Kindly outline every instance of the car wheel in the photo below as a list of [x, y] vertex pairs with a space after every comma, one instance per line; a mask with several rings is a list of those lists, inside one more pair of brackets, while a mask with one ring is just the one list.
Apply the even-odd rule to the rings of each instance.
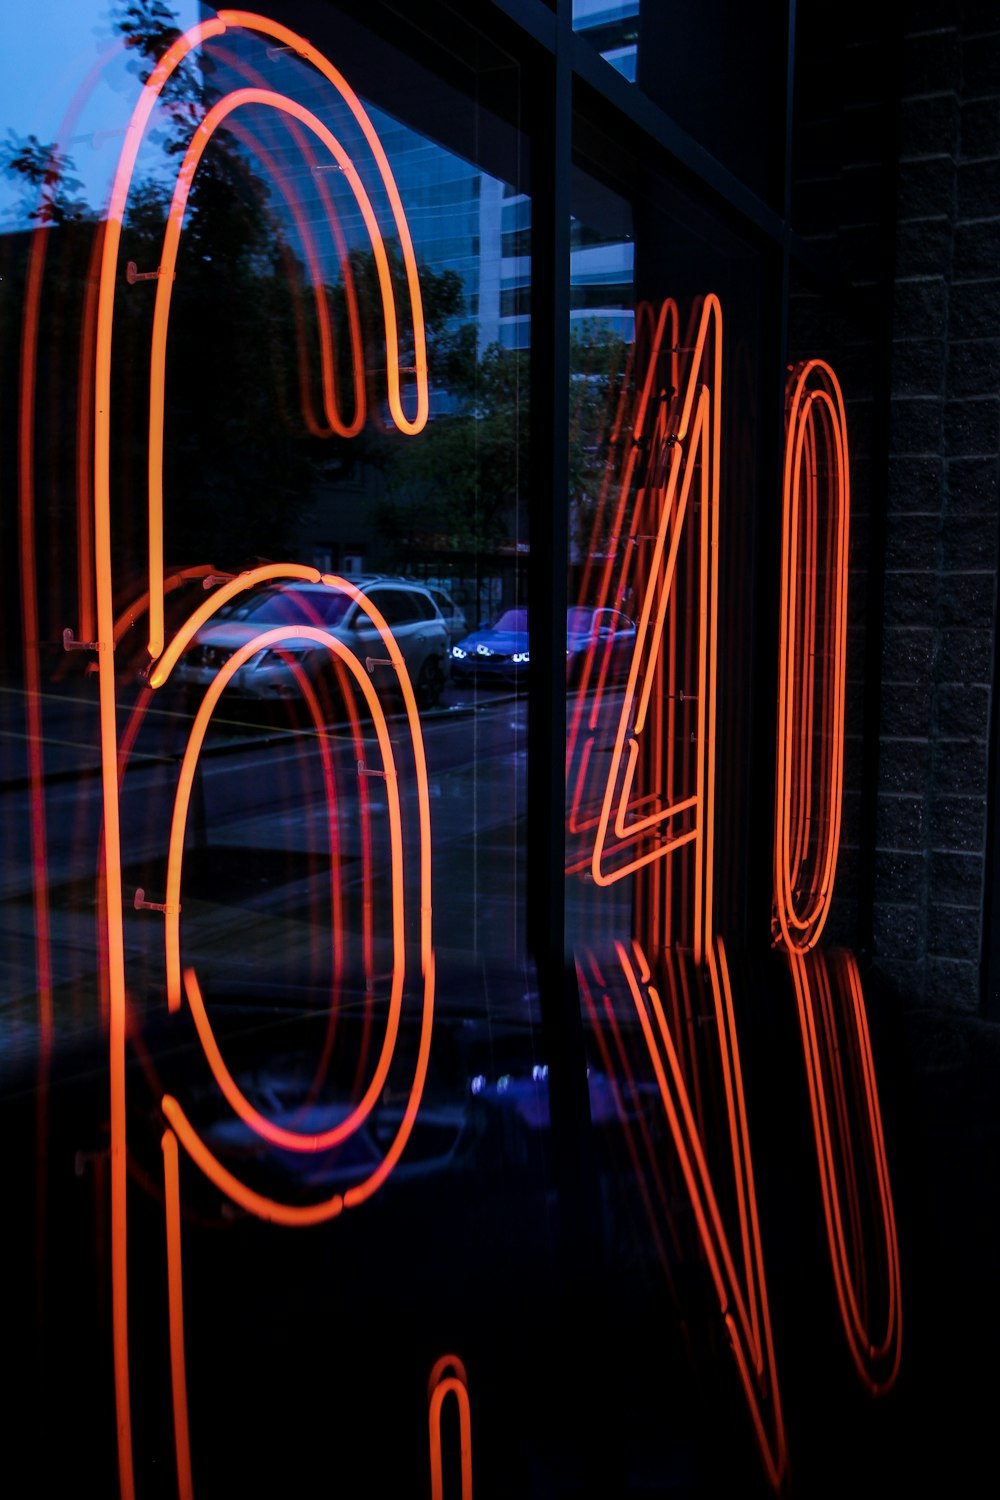
[[438, 701], [444, 688], [444, 675], [439, 658], [435, 656], [429, 656], [422, 665], [415, 686], [415, 695], [419, 708], [432, 708]]

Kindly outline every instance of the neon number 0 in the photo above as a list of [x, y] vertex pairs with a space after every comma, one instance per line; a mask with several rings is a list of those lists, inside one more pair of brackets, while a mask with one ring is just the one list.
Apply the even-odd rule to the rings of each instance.
[[830, 366], [816, 359], [801, 365], [790, 382], [784, 467], [776, 809], [774, 848], [775, 926], [788, 950], [801, 951], [815, 946], [829, 914], [840, 835], [844, 746], [847, 596], [850, 495], [846, 419], [840, 386]]
[[[359, 1129], [381, 1093], [392, 1058], [400, 1022], [406, 973], [402, 819], [398, 773], [384, 714], [363, 666], [345, 646], [323, 629], [309, 626], [280, 626], [254, 637], [235, 652], [214, 679], [197, 713], [181, 767], [170, 838], [165, 915], [168, 1002], [174, 1009], [180, 1004], [181, 982], [179, 930], [182, 851], [190, 792], [206, 728], [225, 685], [251, 655], [293, 638], [309, 640], [328, 648], [354, 676], [372, 714], [383, 763], [390, 826], [393, 966], [385, 1036], [377, 1065], [362, 1099], [344, 1120], [321, 1134], [301, 1134], [276, 1126], [254, 1108], [239, 1089], [218, 1050], [194, 970], [184, 971], [184, 988], [207, 1059], [221, 1091], [237, 1115], [265, 1140], [293, 1152], [316, 1152], [335, 1147]], [[427, 1064], [433, 1018], [434, 971], [430, 898], [430, 827], [427, 776], [416, 702], [401, 654], [382, 615], [350, 581], [326, 575], [322, 582], [362, 604], [380, 633], [402, 689], [414, 762], [414, 779], [418, 808], [420, 855], [420, 943], [423, 992], [420, 1044], [409, 1096], [397, 1134], [379, 1167], [369, 1177], [327, 1201], [305, 1207], [285, 1205], [261, 1196], [237, 1181], [200, 1141], [177, 1101], [168, 1096], [163, 1101], [164, 1113], [191, 1157], [222, 1191], [259, 1217], [292, 1226], [321, 1222], [370, 1197], [390, 1174], [411, 1132], [420, 1101]]]
[[[844, 744], [849, 513], [849, 459], [844, 399], [832, 368], [813, 359], [794, 369], [789, 380], [784, 478], [778, 716], [774, 854], [774, 939], [787, 956], [796, 998], [830, 1260], [843, 1330], [860, 1380], [876, 1396], [892, 1388], [899, 1370], [902, 1324], [899, 1257], [892, 1193], [861, 978], [852, 954], [842, 954], [830, 965], [816, 946], [830, 913], [840, 834]], [[882, 1325], [875, 1330], [878, 1308], [865, 1271], [874, 1238], [883, 1284]], [[859, 1181], [863, 1175], [870, 1185], [872, 1213], [859, 1211]], [[858, 1172], [858, 1156], [867, 1156], [865, 1173]]]

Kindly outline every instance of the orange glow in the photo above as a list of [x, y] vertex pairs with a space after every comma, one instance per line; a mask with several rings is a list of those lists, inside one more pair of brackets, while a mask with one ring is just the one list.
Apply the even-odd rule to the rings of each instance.
[[[856, 960], [845, 951], [831, 969], [819, 950], [806, 954], [792, 950], [788, 956], [796, 993], [828, 1245], [841, 1320], [859, 1378], [872, 1395], [882, 1395], [894, 1385], [899, 1370], [902, 1329], [899, 1256], [894, 1209], [864, 997]], [[870, 1287], [866, 1270], [873, 1265], [879, 1273], [878, 1286]], [[875, 1258], [868, 1253], [869, 1232], [877, 1241]], [[872, 1199], [870, 1214], [863, 1213], [863, 1193]], [[874, 1319], [881, 1318], [879, 1333], [872, 1330]]]
[[325, 1222], [339, 1215], [344, 1207], [343, 1195], [337, 1193], [319, 1203], [298, 1207], [289, 1206], [246, 1187], [235, 1175], [228, 1171], [204, 1143], [190, 1124], [179, 1103], [171, 1095], [164, 1095], [161, 1106], [165, 1117], [192, 1160], [209, 1180], [230, 1200], [258, 1218], [292, 1227], [301, 1227]]
[[816, 947], [830, 911], [840, 833], [843, 779], [849, 512], [849, 459], [844, 404], [838, 380], [829, 365], [815, 359], [798, 366], [789, 382], [784, 480], [773, 930], [776, 944], [786, 951], [796, 994], [826, 1232], [840, 1317], [859, 1378], [873, 1396], [891, 1389], [899, 1370], [902, 1325], [898, 1245], [875, 1073], [860, 976], [853, 955], [841, 954], [831, 967]]
[[774, 1489], [780, 1491], [788, 1465], [787, 1445], [771, 1328], [739, 1053], [729, 976], [722, 939], [717, 939], [704, 955], [714, 1004], [721, 1076], [727, 1105], [733, 1182], [738, 1218], [738, 1245], [734, 1247], [727, 1231], [681, 1064], [657, 989], [640, 977], [646, 961], [638, 942], [631, 954], [621, 942], [615, 946], [638, 1015], [697, 1227], [768, 1479]]
[[223, 605], [240, 593], [272, 580], [295, 579], [314, 583], [320, 581], [321, 575], [317, 569], [304, 565], [290, 564], [267, 564], [241, 573], [221, 584], [200, 607], [190, 615], [174, 634], [169, 645], [159, 659], [150, 665], [148, 679], [150, 687], [156, 689], [164, 685], [177, 661], [197, 633]]
[[[232, 677], [251, 657], [271, 647], [295, 640], [309, 640], [330, 651], [351, 673], [363, 693], [372, 716], [385, 774], [391, 839], [394, 970], [393, 994], [386, 1043], [390, 1055], [401, 1002], [404, 931], [403, 858], [400, 803], [394, 757], [386, 718], [370, 680], [356, 656], [334, 636], [319, 627], [303, 626], [277, 626], [252, 638], [231, 655], [214, 678], [196, 712], [181, 765], [170, 833], [166, 884], [165, 931], [168, 1006], [172, 1011], [180, 1007], [181, 991], [179, 918], [184, 837], [191, 793], [205, 734], [219, 698]], [[398, 669], [406, 670], [394, 642], [392, 648]], [[384, 1074], [381, 1066], [376, 1075], [380, 1081]]]
[[[637, 635], [589, 858], [571, 857], [570, 872], [588, 867], [595, 883], [606, 887], [692, 843], [695, 849], [690, 922], [694, 949], [700, 956], [712, 934], [717, 616], [718, 519], [721, 434], [722, 314], [718, 298], [708, 294], [701, 303], [683, 396], [654, 400], [669, 325], [676, 328], [676, 303], [662, 304], [635, 411], [606, 562], [596, 602], [615, 606], [635, 591]], [[669, 680], [666, 696], [696, 699], [692, 725], [695, 753], [688, 755], [683, 788], [675, 790], [674, 736], [655, 713], [647, 725], [654, 687], [659, 701], [665, 669]], [[572, 761], [584, 711], [594, 727], [608, 667], [608, 649], [599, 660], [595, 642], [584, 667], [580, 696], [570, 728], [568, 755]], [[678, 680], [676, 629], [678, 588], [693, 587], [685, 637], [694, 640], [686, 665], [694, 679]], [[569, 806], [574, 828], [580, 828], [584, 776], [593, 757], [584, 745]], [[679, 551], [686, 522], [696, 554], [694, 577], [677, 579]], [[644, 736], [649, 752], [653, 782], [634, 791]], [[625, 505], [634, 484], [640, 485], [627, 536], [624, 532]], [[583, 693], [594, 674], [598, 691], [588, 710]], [[612, 591], [612, 566], [618, 566], [618, 580]], [[615, 432], [624, 430], [621, 409]], [[670, 349], [672, 371], [678, 356]]]
[[[348, 422], [339, 411], [334, 341], [331, 328], [324, 274], [312, 226], [302, 204], [294, 195], [275, 158], [265, 149], [259, 137], [233, 119], [227, 120], [229, 130], [258, 156], [277, 191], [281, 193], [292, 215], [310, 274], [320, 347], [320, 369], [326, 424], [322, 424], [314, 413], [309, 385], [305, 330], [297, 295], [293, 300], [298, 356], [298, 368], [303, 417], [308, 431], [315, 437], [355, 437], [363, 428], [366, 415], [366, 385], [361, 323], [353, 272], [339, 218], [329, 190], [326, 173], [314, 173], [326, 220], [336, 243], [344, 291], [350, 341], [354, 415]], [[305, 161], [315, 168], [317, 164], [307, 133], [294, 120], [288, 120], [289, 130]], [[226, 55], [227, 64], [257, 84], [264, 81], [243, 65], [240, 59]], [[289, 280], [295, 275], [289, 266]]]
[[379, 1167], [352, 1188], [311, 1205], [287, 1205], [249, 1188], [224, 1166], [204, 1143], [191, 1125], [178, 1101], [168, 1094], [160, 1102], [164, 1116], [191, 1158], [207, 1178], [230, 1200], [256, 1217], [289, 1227], [307, 1227], [334, 1219], [344, 1210], [364, 1202], [382, 1186], [398, 1162], [411, 1132], [420, 1104], [428, 1063], [433, 1019], [434, 959], [431, 953], [424, 972], [424, 1004], [418, 1053], [411, 1087], [400, 1126]]
[[[385, 715], [367, 673], [351, 651], [321, 626], [277, 626], [251, 639], [233, 653], [210, 684], [195, 716], [181, 766], [170, 835], [164, 911], [168, 1006], [175, 1010], [181, 1002], [180, 901], [184, 833], [194, 777], [208, 724], [225, 686], [244, 663], [260, 651], [296, 640], [308, 640], [327, 650], [360, 688], [375, 727], [386, 790], [390, 836], [393, 967], [389, 1007], [381, 1052], [368, 1088], [354, 1110], [336, 1126], [320, 1134], [304, 1135], [273, 1124], [250, 1104], [227, 1068], [216, 1043], [194, 970], [184, 971], [184, 986], [205, 1054], [222, 1093], [238, 1116], [262, 1139], [284, 1150], [315, 1152], [334, 1148], [360, 1128], [382, 1093], [397, 1040], [404, 995], [406, 967], [406, 897], [399, 776]], [[421, 1033], [414, 1075], [400, 1127], [380, 1166], [360, 1183], [322, 1203], [305, 1209], [286, 1207], [238, 1183], [199, 1139], [175, 1100], [168, 1117], [183, 1145], [214, 1183], [252, 1213], [286, 1224], [317, 1223], [365, 1200], [388, 1178], [413, 1128], [426, 1073], [433, 1020], [434, 972], [431, 918], [431, 837], [426, 762], [417, 705], [404, 661], [387, 622], [367, 596], [347, 579], [324, 574], [321, 581], [328, 587], [348, 594], [364, 609], [381, 636], [387, 659], [395, 671], [406, 710], [418, 812], [420, 855], [419, 900], [423, 1002]], [[234, 580], [217, 591], [210, 602], [216, 609], [228, 589], [241, 583]], [[173, 641], [193, 634], [190, 621]], [[166, 655], [159, 665], [169, 671]]]
[[396, 318], [393, 290], [383, 282], [380, 268], [379, 277], [386, 303], [387, 365], [390, 410], [398, 430], [413, 436], [426, 426], [428, 409], [427, 364], [425, 329], [418, 270], [407, 220], [391, 168], [380, 139], [358, 96], [330, 61], [306, 40], [284, 26], [254, 13], [238, 10], [222, 10], [218, 17], [228, 26], [239, 26], [271, 36], [307, 61], [332, 83], [347, 105], [361, 129], [370, 148], [390, 205], [394, 229], [399, 241], [404, 261], [414, 342], [416, 399], [416, 414], [412, 420], [405, 417], [400, 400], [398, 359], [394, 359]]
[[[338, 140], [316, 115], [295, 101], [267, 89], [245, 88], [231, 92], [211, 108], [195, 132], [179, 168], [167, 222], [156, 288], [151, 355], [149, 457], [149, 525], [151, 590], [149, 654], [154, 660], [163, 650], [163, 625], [155, 583], [162, 574], [163, 498], [162, 492], [166, 348], [170, 309], [181, 229], [193, 178], [202, 155], [217, 127], [234, 111], [247, 105], [263, 105], [286, 113], [310, 130], [325, 146], [339, 166], [356, 199], [371, 241], [382, 297], [387, 350], [399, 350], [394, 291], [385, 247], [374, 211], [357, 170]], [[387, 363], [389, 402], [397, 426], [406, 433], [420, 432], [426, 421], [426, 388], [417, 420], [409, 422], [400, 405], [399, 361], [390, 357]]]
[[471, 1414], [465, 1367], [455, 1355], [444, 1355], [434, 1364], [429, 1381], [429, 1433], [432, 1500], [444, 1500], [444, 1483], [441, 1432], [441, 1412], [443, 1404], [448, 1395], [454, 1396], [458, 1409], [460, 1442], [461, 1500], [472, 1500], [472, 1459]]
[[352, 188], [370, 237], [382, 295], [387, 353], [387, 395], [392, 418], [399, 430], [412, 435], [422, 430], [427, 421], [428, 399], [425, 330], [416, 261], [403, 208], [384, 149], [359, 99], [337, 70], [304, 39], [264, 17], [249, 12], [227, 11], [181, 35], [153, 70], [134, 109], [114, 181], [102, 257], [97, 320], [97, 378], [95, 384], [95, 508], [109, 504], [110, 363], [114, 285], [123, 218], [139, 149], [154, 107], [169, 77], [195, 45], [230, 28], [246, 28], [281, 41], [318, 69], [344, 99], [361, 128], [372, 154], [390, 205], [395, 232], [399, 238], [406, 271], [414, 345], [415, 415], [410, 419], [403, 410], [400, 384], [399, 341], [395, 298], [382, 235], [374, 212], [354, 164], [322, 123], [299, 103], [267, 89], [241, 89], [216, 104], [197, 128], [178, 174], [159, 269], [151, 274], [157, 285], [151, 364], [150, 401], [150, 656], [155, 659], [163, 651], [162, 578], [162, 472], [164, 365], [170, 292], [176, 271], [177, 244], [191, 180], [198, 161], [216, 126], [234, 109], [245, 103], [263, 104], [288, 113], [313, 132], [331, 152]]
[[[224, 581], [213, 566], [208, 563], [178, 570], [165, 577], [163, 581], [163, 592], [164, 596], [182, 588], [185, 583], [201, 579], [204, 587], [209, 587], [214, 580]], [[149, 609], [150, 595], [147, 591], [134, 598], [130, 604], [116, 616], [113, 628], [113, 642], [116, 650], [133, 624]]]
[[192, 1500], [193, 1492], [190, 1455], [183, 1314], [179, 1169], [176, 1136], [168, 1129], [161, 1138], [164, 1161], [164, 1193], [167, 1248], [167, 1266], [171, 1373], [178, 1493], [179, 1500]]
[[468, 1384], [467, 1374], [464, 1362], [455, 1354], [446, 1354], [439, 1357], [432, 1367], [428, 1380], [428, 1401], [431, 1396], [435, 1387], [442, 1378], [450, 1372], [467, 1388]]
[[844, 402], [834, 371], [822, 361], [812, 360], [797, 368], [789, 388], [784, 475], [775, 848], [774, 852], [775, 930], [789, 951], [810, 949], [817, 942], [829, 914], [840, 836], [843, 770], [849, 520], [849, 463]]
[[[603, 476], [579, 590], [579, 602], [584, 605], [592, 596], [599, 607], [616, 606], [628, 596], [629, 552], [634, 545], [635, 524], [625, 533], [627, 504], [638, 474], [648, 410], [653, 401], [658, 369], [667, 351], [671, 349], [671, 389], [680, 384], [676, 372], [678, 333], [678, 309], [671, 298], [663, 302], [655, 327], [649, 331], [650, 345], [633, 411], [629, 409], [629, 396], [641, 335], [652, 318], [650, 304], [640, 304], [636, 311], [636, 341], [628, 350], [628, 360], [621, 386], [610, 441], [613, 447], [626, 446], [622, 477], [616, 483], [613, 464], [609, 463]], [[571, 768], [583, 724], [592, 732], [598, 728], [604, 676], [600, 674], [591, 709], [584, 715], [582, 695], [593, 679], [594, 648], [586, 653], [581, 678], [581, 691], [568, 723], [567, 767]], [[587, 737], [580, 752], [581, 762], [574, 784], [569, 827], [571, 832], [586, 832], [598, 826], [598, 817], [583, 818], [580, 809], [586, 783], [586, 774], [593, 738]], [[602, 539], [610, 492], [617, 484], [617, 494], [608, 540]], [[596, 584], [593, 578], [594, 562], [603, 559]], [[617, 569], [619, 576], [616, 587], [614, 574]], [[585, 869], [590, 857], [579, 866]]]
[[[252, 13], [231, 11], [198, 24], [176, 38], [144, 82], [127, 130], [114, 178], [102, 240], [95, 320], [93, 471], [95, 594], [103, 801], [103, 903], [109, 1023], [110, 1091], [112, 1293], [117, 1435], [121, 1500], [134, 1497], [128, 1349], [125, 1069], [125, 974], [116, 708], [113, 656], [114, 624], [110, 494], [111, 476], [111, 370], [115, 293], [123, 221], [138, 154], [156, 103], [171, 75], [193, 49], [231, 27], [244, 26], [292, 46], [332, 82], [353, 112], [370, 146], [387, 193], [406, 268], [415, 352], [416, 413], [412, 419], [403, 412], [400, 397], [394, 303], [385, 307], [390, 412], [402, 431], [415, 434], [426, 423], [428, 396], [425, 334], [416, 262], [402, 206], [382, 146], [359, 100], [337, 71], [315, 49], [285, 28]], [[415, 1091], [394, 1148], [408, 1136], [426, 1066], [433, 998], [433, 957], [430, 950], [429, 818], [422, 804], [421, 913], [425, 1008]], [[155, 659], [163, 651], [162, 504], [151, 495], [151, 509], [158, 507], [150, 537], [150, 655]], [[314, 570], [291, 567], [264, 571], [265, 576], [316, 576]], [[170, 661], [149, 685], [158, 687], [170, 673]], [[163, 425], [156, 401], [151, 408], [151, 426]], [[410, 688], [407, 706], [412, 731], [416, 708]], [[158, 301], [172, 276], [161, 275], [157, 280]], [[216, 594], [203, 616], [207, 619], [221, 601]], [[417, 757], [426, 784], [421, 745]], [[185, 642], [175, 639], [175, 660]], [[249, 575], [231, 591], [250, 585]], [[199, 625], [189, 621], [190, 635]]]

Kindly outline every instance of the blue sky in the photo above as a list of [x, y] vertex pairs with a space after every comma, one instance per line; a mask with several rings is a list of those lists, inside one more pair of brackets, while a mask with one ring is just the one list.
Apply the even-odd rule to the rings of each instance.
[[[140, 87], [120, 56], [109, 62], [114, 40], [110, 0], [5, 0], [0, 58], [0, 139], [6, 144], [9, 129], [21, 136], [34, 134], [47, 143], [58, 136], [75, 92], [103, 57], [106, 66], [97, 75], [66, 148], [73, 158], [77, 176], [84, 182], [83, 194], [95, 208], [103, 203], [121, 145], [121, 135]], [[18, 206], [19, 192], [0, 174], [0, 229], [21, 228], [26, 221]], [[201, 10], [198, 0], [171, 0], [182, 27], [195, 23]]]

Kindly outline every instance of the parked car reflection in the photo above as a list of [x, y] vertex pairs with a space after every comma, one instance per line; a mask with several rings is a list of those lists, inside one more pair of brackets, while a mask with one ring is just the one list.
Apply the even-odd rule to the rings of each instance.
[[451, 648], [451, 671], [453, 680], [462, 683], [477, 679], [516, 682], [525, 675], [529, 661], [528, 616], [525, 607], [505, 610], [494, 623], [483, 627], [466, 636]]
[[[337, 638], [367, 665], [377, 685], [391, 691], [395, 685], [395, 671], [379, 662], [386, 655], [383, 639], [365, 608], [350, 595], [320, 583], [289, 582], [256, 591], [201, 629], [176, 669], [176, 682], [191, 694], [206, 688], [234, 651], [260, 633], [279, 625], [319, 627]], [[427, 588], [417, 582], [380, 576], [352, 579], [384, 617], [400, 649], [420, 708], [432, 707], [441, 695], [448, 672], [448, 628]], [[303, 678], [326, 694], [333, 676], [329, 650], [314, 640], [290, 639], [255, 655], [236, 671], [227, 690], [240, 697], [259, 700], [297, 699], [303, 694]]]
[[[526, 677], [530, 662], [528, 612], [526, 608], [507, 609], [495, 622], [466, 636], [451, 648], [451, 672], [453, 680], [461, 683], [481, 679], [512, 683]], [[567, 681], [572, 685], [580, 682], [588, 659], [592, 662], [591, 672], [602, 671], [609, 680], [622, 680], [627, 676], [636, 643], [636, 626], [632, 620], [615, 609], [574, 606], [567, 611]]]
[[429, 582], [425, 586], [438, 607], [448, 629], [449, 639], [449, 648], [467, 634], [468, 626], [464, 612], [454, 599], [448, 589]]
[[636, 639], [636, 627], [633, 621], [615, 609], [574, 606], [567, 611], [567, 681], [574, 685], [581, 680], [587, 661], [591, 661], [591, 682], [596, 672], [603, 671], [608, 679], [618, 681], [627, 677], [634, 652]]

